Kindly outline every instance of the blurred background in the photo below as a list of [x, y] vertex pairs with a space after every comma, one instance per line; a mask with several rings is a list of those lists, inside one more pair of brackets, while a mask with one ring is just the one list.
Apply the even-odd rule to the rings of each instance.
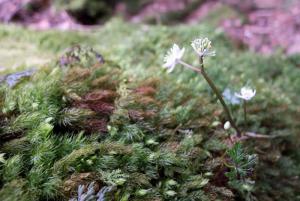
[[239, 46], [244, 46], [254, 51], [265, 54], [271, 54], [278, 49], [289, 55], [300, 53], [300, 0], [0, 0], [0, 21], [3, 23], [15, 23], [38, 30], [53, 29], [68, 30], [81, 29], [79, 30], [91, 29], [95, 26], [101, 25], [114, 16], [118, 16], [135, 23], [142, 22], [152, 24], [162, 24], [175, 25], [179, 23], [194, 24], [209, 18], [211, 23], [219, 27]]

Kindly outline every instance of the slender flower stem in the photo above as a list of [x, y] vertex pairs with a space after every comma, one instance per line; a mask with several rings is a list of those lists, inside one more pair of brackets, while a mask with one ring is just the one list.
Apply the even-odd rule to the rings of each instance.
[[238, 138], [239, 137], [241, 137], [241, 133], [237, 126], [236, 125], [225, 102], [221, 94], [213, 82], [206, 73], [204, 69], [203, 58], [204, 57], [200, 57], [200, 61], [201, 67], [199, 68], [197, 68], [180, 60], [178, 62], [184, 66], [197, 72], [203, 76], [209, 85], [216, 95], [222, 105], [225, 112], [227, 116], [228, 120], [234, 129], [236, 130]]
[[232, 117], [231, 116], [230, 112], [221, 94], [213, 82], [206, 73], [204, 69], [204, 67], [201, 72], [201, 73], [209, 85], [216, 95], [222, 105], [225, 112], [227, 116], [228, 120], [231, 124], [234, 129], [236, 130], [238, 138], [239, 136], [240, 138], [241, 133], [237, 126], [236, 125]]
[[246, 103], [247, 105], [246, 100], [244, 100], [243, 103], [244, 117], [245, 125], [247, 125], [247, 108]]
[[197, 72], [201, 73], [201, 69], [195, 67], [189, 64], [184, 62], [185, 61], [179, 60], [178, 61], [179, 63], [188, 68]]

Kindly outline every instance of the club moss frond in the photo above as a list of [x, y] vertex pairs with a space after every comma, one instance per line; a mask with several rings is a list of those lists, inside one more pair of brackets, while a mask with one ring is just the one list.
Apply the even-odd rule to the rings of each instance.
[[55, 163], [53, 167], [55, 172], [60, 173], [58, 172], [63, 172], [71, 170], [74, 163], [83, 157], [91, 155], [97, 152], [101, 155], [109, 152], [112, 151], [116, 153], [123, 154], [130, 154], [132, 150], [131, 149], [130, 147], [121, 144], [115, 143], [96, 143], [94, 144], [90, 144], [82, 147], [82, 148], [75, 150], [71, 153], [68, 155]]
[[30, 149], [31, 149], [30, 147], [31, 145], [29, 141], [26, 137], [21, 137], [23, 138], [14, 139], [7, 142], [3, 144], [0, 150], [1, 152], [14, 155], [19, 154], [28, 154]]
[[1, 188], [0, 193], [0, 199], [3, 200], [11, 201], [18, 200], [30, 201], [33, 197], [30, 196], [28, 191], [26, 191], [27, 189], [25, 188], [26, 182], [24, 179], [16, 179], [12, 181], [8, 183], [7, 183]]
[[87, 109], [73, 108], [64, 108], [58, 115], [57, 120], [59, 125], [66, 126], [64, 127], [75, 125], [73, 124], [79, 123], [90, 116], [94, 115], [95, 114], [91, 111]]
[[5, 182], [10, 182], [16, 178], [18, 178], [22, 171], [23, 165], [22, 160], [22, 156], [20, 155], [16, 155], [6, 160], [4, 164], [3, 164], [0, 172], [2, 180]]

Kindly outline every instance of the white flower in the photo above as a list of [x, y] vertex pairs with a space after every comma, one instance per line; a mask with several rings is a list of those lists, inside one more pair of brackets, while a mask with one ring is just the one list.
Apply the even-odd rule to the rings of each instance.
[[165, 64], [162, 66], [165, 68], [167, 68], [169, 73], [173, 71], [173, 70], [177, 63], [178, 64], [180, 59], [181, 59], [183, 55], [185, 50], [183, 47], [181, 50], [177, 44], [174, 44], [173, 46], [168, 52], [164, 59]]
[[210, 56], [214, 56], [216, 55], [215, 51], [210, 50], [212, 46], [211, 45], [211, 41], [207, 38], [199, 38], [192, 41], [191, 45], [196, 52], [200, 57]]
[[230, 129], [231, 125], [229, 121], [227, 121], [224, 125], [224, 129], [226, 130]]
[[250, 88], [246, 87], [242, 87], [240, 91], [240, 93], [235, 93], [235, 96], [242, 99], [247, 100], [247, 101], [252, 99], [255, 95], [256, 94], [256, 90], [254, 90]]

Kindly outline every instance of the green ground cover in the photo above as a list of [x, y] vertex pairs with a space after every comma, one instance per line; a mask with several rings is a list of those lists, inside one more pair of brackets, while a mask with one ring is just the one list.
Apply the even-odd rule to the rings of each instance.
[[[0, 153], [4, 154], [0, 161], [0, 200], [66, 200], [77, 197], [77, 189], [80, 184], [87, 185], [94, 181], [94, 191], [107, 189], [106, 200], [178, 200], [182, 201], [203, 200], [257, 200], [261, 201], [278, 200], [300, 200], [299, 184], [300, 162], [300, 124], [299, 105], [300, 83], [299, 56], [287, 57], [279, 52], [273, 56], [265, 57], [234, 46], [225, 36], [221, 30], [204, 23], [200, 25], [177, 25], [172, 27], [160, 26], [134, 25], [115, 19], [98, 29], [84, 32], [60, 32], [54, 31], [36, 32], [13, 26], [0, 26], [0, 46], [1, 75], [35, 67], [38, 70], [29, 78], [23, 79], [15, 86], [11, 88], [2, 82], [0, 90]], [[216, 57], [205, 60], [207, 71], [221, 91], [228, 89], [236, 91], [247, 84], [257, 89], [257, 94], [249, 105], [248, 124], [244, 123], [241, 105], [230, 105], [234, 118], [241, 129], [277, 137], [270, 139], [249, 139], [242, 142], [242, 147], [229, 148], [227, 133], [223, 128], [226, 119], [221, 107], [204, 80], [196, 74], [178, 66], [173, 73], [167, 74], [162, 67], [164, 54], [172, 44], [186, 45], [185, 60], [197, 66], [194, 53], [187, 45], [196, 37], [209, 37], [217, 53]], [[235, 154], [239, 155], [241, 164], [238, 171], [250, 168], [241, 175], [225, 175], [229, 172], [234, 172]], [[258, 157], [254, 170], [248, 159], [256, 153]], [[100, 58], [95, 52], [103, 56], [105, 63], [99, 62]]]

